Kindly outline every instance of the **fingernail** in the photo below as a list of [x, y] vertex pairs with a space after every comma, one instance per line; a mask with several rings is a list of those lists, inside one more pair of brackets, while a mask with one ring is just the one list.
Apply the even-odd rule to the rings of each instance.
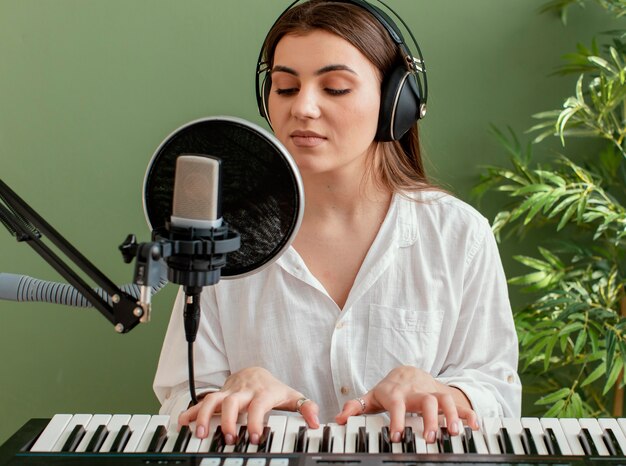
[[259, 438], [260, 438], [259, 434], [253, 433], [255, 434], [251, 434], [250, 438], [250, 442], [255, 445], [257, 445], [259, 442]]
[[400, 442], [401, 437], [400, 432], [394, 432], [391, 436], [391, 441], [395, 443]]
[[198, 425], [196, 429], [196, 436], [199, 438], [204, 438], [205, 434], [205, 427], [202, 425]]
[[449, 433], [453, 435], [457, 435], [458, 433], [458, 426], [456, 423], [452, 423], [449, 427], [448, 429]]
[[225, 437], [225, 441], [227, 445], [233, 445], [234, 443], [234, 437], [230, 434], [226, 434]]
[[434, 443], [435, 441], [435, 433], [434, 431], [430, 431], [427, 433], [426, 440], [429, 443]]
[[319, 418], [316, 414], [313, 418], [313, 419], [315, 423], [315, 424], [319, 426], [320, 423]]

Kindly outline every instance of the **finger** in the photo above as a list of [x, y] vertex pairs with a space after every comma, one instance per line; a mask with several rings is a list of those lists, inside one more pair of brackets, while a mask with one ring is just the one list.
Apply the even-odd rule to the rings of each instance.
[[220, 404], [224, 396], [222, 392], [215, 392], [215, 394], [205, 396], [201, 403], [200, 403], [193, 408], [198, 408], [196, 418], [196, 431], [195, 433], [198, 438], [206, 438], [209, 432], [209, 422], [215, 411], [217, 406]]
[[[343, 407], [342, 411], [335, 417], [336, 422], [341, 425], [346, 424], [349, 417], [356, 416], [364, 414], [363, 405], [357, 399], [353, 399], [346, 402]], [[367, 410], [368, 404], [368, 399], [367, 395], [360, 397], [364, 402]]]
[[434, 443], [436, 439], [436, 432], [438, 428], [438, 402], [436, 396], [429, 394], [423, 396], [421, 403], [421, 409], [424, 426], [424, 438], [427, 443]]
[[313, 400], [309, 400], [300, 406], [300, 413], [304, 419], [307, 423], [308, 427], [315, 429], [320, 427], [318, 412], [319, 414], [319, 407]]
[[178, 418], [178, 427], [180, 428], [181, 426], [188, 425], [196, 419], [198, 412], [200, 408], [200, 404], [196, 404], [180, 414]]
[[459, 431], [459, 418], [456, 405], [454, 399], [451, 395], [442, 393], [438, 395], [439, 407], [443, 414], [446, 420], [446, 424], [448, 432], [452, 435], [458, 435]]
[[241, 408], [245, 407], [248, 403], [243, 402], [241, 393], [227, 395], [222, 402], [221, 407], [222, 414], [221, 415], [221, 426], [225, 441], [227, 445], [232, 445], [236, 442], [237, 436], [237, 428], [236, 424], [238, 419]]
[[390, 417], [390, 422], [389, 426], [390, 432], [390, 437], [392, 442], [400, 442], [401, 438], [405, 425], [406, 410], [406, 406], [404, 400], [398, 400], [389, 405], [388, 410]]
[[458, 414], [460, 418], [465, 420], [468, 426], [473, 430], [479, 430], [479, 426], [478, 417], [476, 413], [471, 408], [463, 407], [458, 407]]
[[248, 406], [247, 411], [247, 429], [251, 444], [257, 444], [264, 428], [264, 424], [265, 414], [274, 408], [274, 403], [270, 398], [258, 396], [252, 400]]

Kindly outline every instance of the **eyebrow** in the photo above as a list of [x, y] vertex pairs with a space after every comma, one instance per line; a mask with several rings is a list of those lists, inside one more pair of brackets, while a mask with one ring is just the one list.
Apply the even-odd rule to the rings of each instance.
[[[317, 76], [330, 72], [335, 71], [347, 71], [353, 74], [357, 74], [354, 70], [346, 65], [338, 64], [333, 64], [322, 67], [314, 73]], [[284, 72], [295, 76], [299, 76], [298, 72], [292, 68], [285, 66], [277, 65], [272, 68], [271, 73], [278, 72]]]

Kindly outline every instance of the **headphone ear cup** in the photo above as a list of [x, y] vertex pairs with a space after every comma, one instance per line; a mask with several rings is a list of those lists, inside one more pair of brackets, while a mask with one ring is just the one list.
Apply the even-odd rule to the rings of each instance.
[[271, 76], [269, 72], [266, 72], [261, 85], [261, 101], [259, 107], [259, 111], [262, 116], [271, 124], [269, 120], [269, 109], [268, 111], [269, 95], [270, 95], [272, 82], [271, 81]]
[[381, 102], [378, 127], [376, 138], [379, 141], [388, 141], [399, 140], [417, 121], [420, 117], [420, 113], [421, 99], [419, 91], [412, 73], [403, 67], [397, 67], [389, 76], [389, 78], [383, 83], [381, 91]]

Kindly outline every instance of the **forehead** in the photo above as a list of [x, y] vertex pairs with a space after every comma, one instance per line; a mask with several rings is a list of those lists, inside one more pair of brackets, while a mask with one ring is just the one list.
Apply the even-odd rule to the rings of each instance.
[[286, 34], [277, 44], [274, 55], [274, 66], [278, 65], [291, 67], [299, 71], [316, 70], [328, 65], [346, 65], [361, 73], [371, 73], [378, 74], [376, 67], [352, 44], [339, 36], [323, 30], [317, 30], [304, 34]]

